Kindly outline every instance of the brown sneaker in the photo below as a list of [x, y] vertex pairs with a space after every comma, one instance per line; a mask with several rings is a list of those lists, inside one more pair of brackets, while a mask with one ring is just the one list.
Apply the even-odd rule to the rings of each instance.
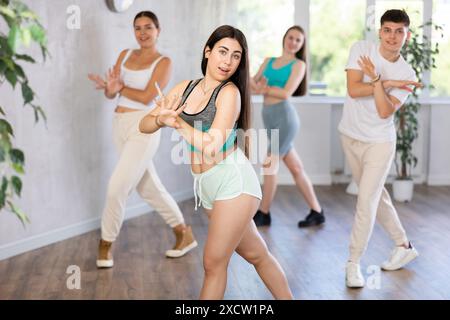
[[98, 268], [109, 268], [113, 267], [112, 245], [112, 242], [105, 241], [101, 239], [99, 243], [98, 256], [96, 263]]
[[176, 243], [173, 249], [166, 251], [166, 257], [174, 258], [181, 257], [194, 248], [198, 245], [193, 235], [191, 226], [187, 226], [184, 228], [180, 226], [175, 226], [173, 230], [176, 237]]

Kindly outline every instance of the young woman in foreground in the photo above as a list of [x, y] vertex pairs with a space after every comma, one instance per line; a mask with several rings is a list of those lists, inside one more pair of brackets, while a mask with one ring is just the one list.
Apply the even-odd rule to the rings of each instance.
[[184, 81], [174, 87], [166, 97], [162, 95], [157, 107], [140, 122], [140, 131], [146, 133], [152, 133], [164, 126], [173, 127], [178, 131], [190, 146], [191, 169], [195, 180], [194, 192], [197, 200], [197, 194], [208, 215], [209, 221], [208, 234], [204, 250], [203, 262], [205, 274], [200, 299], [222, 299], [226, 288], [227, 276], [227, 269], [231, 256], [235, 251], [253, 265], [267, 287], [276, 299], [293, 299], [292, 295], [282, 268], [268, 250], [252, 219], [261, 199], [261, 190], [255, 171], [243, 151], [236, 146], [236, 129], [248, 129], [250, 105], [249, 92], [248, 51], [245, 37], [241, 31], [230, 26], [221, 26], [212, 33], [204, 48], [202, 63], [204, 78], [191, 81]]

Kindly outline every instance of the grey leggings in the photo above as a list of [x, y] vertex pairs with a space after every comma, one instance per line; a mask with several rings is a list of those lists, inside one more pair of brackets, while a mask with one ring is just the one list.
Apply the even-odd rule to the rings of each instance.
[[[267, 130], [267, 134], [270, 141], [268, 153], [277, 154], [280, 156], [285, 156], [293, 146], [293, 141], [300, 127], [300, 120], [296, 111], [292, 105], [288, 100], [284, 100], [278, 103], [270, 105], [264, 105], [262, 113], [264, 124]], [[278, 149], [276, 146], [276, 142], [272, 138], [272, 129], [279, 129], [279, 138]]]

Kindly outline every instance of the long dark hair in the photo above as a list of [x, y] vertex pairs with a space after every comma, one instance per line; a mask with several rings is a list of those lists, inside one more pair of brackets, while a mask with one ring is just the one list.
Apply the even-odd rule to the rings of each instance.
[[135, 17], [133, 22], [133, 26], [135, 24], [136, 20], [142, 17], [146, 17], [151, 19], [158, 30], [160, 28], [159, 21], [157, 17], [153, 12], [149, 11], [140, 11]]
[[[301, 60], [305, 62], [306, 66], [307, 65], [307, 61], [306, 34], [303, 28], [297, 25], [294, 25], [288, 29], [283, 37], [283, 43], [282, 41], [283, 48], [284, 50], [284, 45], [285, 39], [287, 35], [290, 30], [296, 30], [300, 32], [301, 32], [304, 37], [304, 42], [300, 50], [295, 53], [296, 58]], [[305, 75], [303, 79], [293, 94], [293, 96], [302, 96], [306, 94], [307, 90], [307, 72], [308, 68], [306, 68], [306, 72]]]
[[[203, 49], [201, 66], [203, 75], [206, 74], [208, 60], [205, 56], [205, 51], [208, 46], [212, 50], [215, 44], [223, 38], [228, 38], [235, 39], [239, 43], [243, 50], [240, 63], [237, 69], [229, 80], [235, 84], [239, 90], [241, 97], [241, 105], [240, 114], [237, 123], [237, 129], [241, 129], [245, 132], [249, 127], [251, 114], [250, 113], [250, 102], [249, 79], [249, 63], [247, 42], [244, 34], [240, 30], [229, 25], [222, 25], [213, 32], [207, 41]], [[248, 145], [246, 142], [245, 147], [245, 152], [248, 156]]]

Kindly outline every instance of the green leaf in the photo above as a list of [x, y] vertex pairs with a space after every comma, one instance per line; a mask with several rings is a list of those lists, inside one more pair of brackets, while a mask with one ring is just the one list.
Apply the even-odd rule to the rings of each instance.
[[26, 224], [26, 223], [30, 223], [30, 221], [28, 217], [21, 209], [14, 205], [11, 201], [7, 201], [7, 203], [9, 206], [11, 211], [19, 218], [25, 228]]
[[16, 19], [16, 15], [13, 10], [7, 7], [5, 7], [1, 6], [0, 9], [0, 13], [1, 13], [9, 17], [14, 19], [15, 17]]
[[4, 162], [5, 160], [5, 155], [6, 153], [3, 147], [0, 147], [0, 162]]
[[14, 69], [15, 67], [16, 74], [18, 77], [24, 80], [26, 80], [26, 76], [21, 66], [16, 64], [15, 63]]
[[15, 88], [17, 81], [17, 77], [15, 72], [9, 69], [7, 69], [5, 73], [5, 76], [6, 78], [13, 88]]
[[20, 174], [24, 174], [25, 172], [23, 166], [19, 164], [14, 163], [13, 162], [12, 167], [16, 172]]
[[37, 42], [42, 45], [46, 43], [46, 38], [45, 31], [43, 28], [36, 24], [34, 24], [29, 28], [32, 38]]
[[6, 71], [7, 67], [6, 63], [2, 60], [4, 59], [0, 59], [0, 75], [4, 75], [5, 71]]
[[36, 20], [38, 19], [38, 16], [34, 13], [30, 11], [25, 11], [20, 13], [20, 16], [24, 18]]
[[9, 150], [12, 148], [10, 136], [8, 134], [2, 133], [2, 135], [0, 139], [0, 150], [3, 150], [5, 154], [5, 158], [9, 153]]
[[[14, 136], [12, 127], [9, 122], [5, 119], [0, 119], [0, 133], [4, 133], [5, 132], [13, 136]], [[2, 112], [3, 114], [3, 109]]]
[[44, 45], [41, 45], [41, 53], [43, 57], [44, 61], [46, 60], [47, 56], [50, 56], [49, 51], [47, 49]]
[[6, 115], [2, 107], [0, 107], [0, 114], [2, 114], [3, 116], [7, 116]]
[[19, 60], [23, 60], [31, 63], [36, 63], [36, 61], [30, 56], [26, 55], [16, 54], [15, 57], [16, 58]]
[[13, 24], [9, 32], [8, 40], [8, 44], [11, 49], [14, 54], [15, 52], [20, 40], [20, 29], [18, 25], [17, 24]]
[[6, 177], [4, 176], [3, 175], [2, 182], [0, 189], [1, 194], [2, 193], [6, 193], [6, 192], [8, 185], [8, 181]]
[[15, 65], [14, 61], [11, 58], [7, 57], [3, 57], [0, 61], [3, 61], [5, 64], [7, 68], [8, 69], [12, 71], [16, 70], [15, 69], [14, 67]]
[[30, 87], [28, 86], [27, 82], [22, 82], [24, 83], [21, 83], [22, 90], [22, 94], [24, 101], [24, 105], [29, 103], [30, 102], [34, 99], [34, 93]]
[[21, 179], [17, 176], [12, 176], [11, 181], [14, 192], [20, 197], [22, 188], [22, 183]]
[[13, 163], [14, 164], [18, 165], [23, 166], [24, 162], [25, 159], [24, 154], [21, 150], [17, 149], [11, 149], [9, 152], [10, 158]]
[[31, 38], [32, 38], [30, 30], [27, 28], [22, 28], [20, 31], [20, 32], [21, 39], [23, 43], [26, 47], [30, 47], [29, 46], [31, 42]]
[[39, 120], [39, 116], [41, 116], [46, 123], [47, 119], [47, 118], [45, 113], [43, 109], [39, 106], [35, 106], [33, 105], [35, 116], [35, 122], [36, 124]]
[[6, 191], [4, 191], [0, 190], [0, 210], [4, 208], [6, 199]]

